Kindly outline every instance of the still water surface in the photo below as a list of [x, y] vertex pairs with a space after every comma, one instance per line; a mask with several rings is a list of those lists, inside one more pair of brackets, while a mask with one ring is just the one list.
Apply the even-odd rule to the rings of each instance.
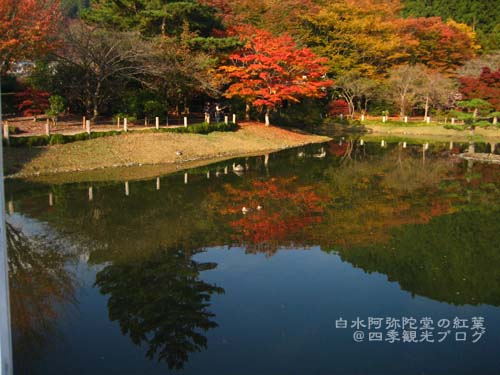
[[[177, 374], [500, 374], [500, 166], [462, 161], [453, 155], [470, 147], [466, 144], [430, 144], [428, 151], [418, 144], [398, 145], [338, 140], [330, 143], [233, 161], [245, 170], [232, 171], [233, 160], [149, 180], [48, 185], [9, 181], [7, 185], [9, 257], [16, 374]], [[396, 328], [398, 341], [391, 343], [387, 318], [416, 318], [416, 327]], [[484, 317], [484, 329], [472, 329], [473, 317]], [[453, 328], [455, 318], [467, 319], [467, 328]], [[370, 317], [383, 318], [381, 325], [367, 325]], [[411, 330], [419, 343], [402, 341]], [[424, 329], [422, 318], [432, 318], [432, 328]], [[489, 151], [490, 145], [476, 144], [476, 151]], [[358, 318], [366, 325], [351, 328]], [[338, 328], [346, 320], [349, 328]]]

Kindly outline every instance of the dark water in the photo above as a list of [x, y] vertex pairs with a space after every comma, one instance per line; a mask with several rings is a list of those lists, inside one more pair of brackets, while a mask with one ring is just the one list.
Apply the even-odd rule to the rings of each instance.
[[[339, 141], [234, 161], [247, 170], [233, 174], [231, 161], [187, 171], [187, 181], [183, 172], [145, 181], [85, 183], [52, 186], [14, 182], [7, 183], [9, 258], [16, 373], [23, 374], [407, 374], [500, 374], [500, 166], [462, 161], [454, 155], [469, 148], [467, 144], [433, 144], [424, 152], [422, 145], [402, 145]], [[489, 152], [490, 145], [477, 143], [475, 152]], [[359, 317], [362, 325], [351, 328]]]

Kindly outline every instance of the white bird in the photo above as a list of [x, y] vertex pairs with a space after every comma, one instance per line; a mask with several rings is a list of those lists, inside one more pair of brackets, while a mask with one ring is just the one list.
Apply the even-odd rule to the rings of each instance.
[[250, 211], [250, 209], [245, 207], [242, 207], [242, 212], [244, 215]]
[[326, 152], [323, 147], [322, 149], [321, 147], [320, 151], [321, 152], [317, 154], [313, 154], [313, 157], [318, 158], [324, 158], [326, 156]]
[[176, 155], [179, 156], [183, 155], [182, 151], [176, 151]]
[[234, 162], [232, 167], [233, 171], [244, 171], [244, 167], [243, 166], [239, 164], [237, 166]]

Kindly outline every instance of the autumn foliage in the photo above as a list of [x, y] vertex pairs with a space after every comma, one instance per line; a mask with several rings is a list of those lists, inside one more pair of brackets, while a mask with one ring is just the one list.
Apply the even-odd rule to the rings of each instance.
[[[219, 212], [224, 215], [236, 215], [241, 217], [230, 221], [230, 225], [235, 231], [234, 240], [250, 245], [278, 242], [282, 244], [292, 240], [302, 230], [314, 224], [322, 221], [323, 204], [324, 200], [315, 190], [315, 186], [303, 186], [297, 183], [296, 178], [280, 178], [276, 177], [264, 181], [253, 180], [249, 189], [236, 189], [229, 185], [225, 186], [224, 206]], [[248, 208], [249, 212], [244, 215], [242, 213], [242, 207]], [[259, 205], [262, 209], [256, 209]]]
[[496, 71], [493, 71], [487, 67], [484, 67], [479, 77], [463, 77], [459, 78], [460, 84], [460, 91], [465, 99], [481, 98], [487, 101], [498, 111], [500, 111], [500, 69]]
[[306, 97], [319, 98], [324, 96], [326, 87], [330, 86], [333, 82], [324, 78], [326, 70], [323, 66], [327, 59], [317, 57], [309, 48], [299, 48], [291, 37], [285, 34], [281, 36], [274, 36], [267, 31], [248, 28], [244, 30], [251, 35], [242, 33], [241, 38], [246, 41], [244, 48], [235, 53], [231, 54], [230, 59], [233, 65], [224, 65], [219, 70], [232, 81], [225, 94], [226, 98], [240, 97], [256, 107], [271, 109], [281, 106], [284, 101], [299, 102], [301, 98]]
[[0, 71], [4, 73], [11, 61], [23, 58], [30, 58], [36, 55], [49, 53], [55, 46], [55, 36], [61, 20], [60, 5], [58, 1], [46, 0], [0, 0]]
[[46, 91], [34, 89], [29, 87], [25, 90], [21, 92], [16, 95], [19, 101], [18, 110], [21, 111], [24, 116], [36, 116], [42, 114], [49, 106], [49, 100], [50, 94]]

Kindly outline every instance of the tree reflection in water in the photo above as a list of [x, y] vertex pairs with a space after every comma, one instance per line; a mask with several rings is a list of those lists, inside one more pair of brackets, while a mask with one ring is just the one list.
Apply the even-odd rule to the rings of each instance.
[[96, 275], [96, 284], [100, 289], [101, 293], [109, 295], [108, 307], [110, 320], [119, 322], [123, 335], [129, 335], [135, 345], [147, 344], [147, 358], [152, 359], [157, 357], [159, 361], [166, 361], [170, 369], [182, 369], [190, 353], [198, 352], [206, 348], [208, 342], [203, 333], [218, 326], [212, 319], [215, 315], [208, 310], [212, 294], [224, 294], [224, 289], [204, 282], [199, 278], [200, 272], [216, 268], [216, 263], [202, 263], [194, 261], [189, 253], [179, 249], [161, 249], [147, 259], [116, 263], [108, 266]]
[[[16, 357], [34, 359], [46, 343], [56, 337], [56, 323], [60, 315], [58, 305], [75, 303], [75, 277], [65, 266], [67, 262], [71, 260], [72, 255], [55, 248], [48, 248], [44, 238], [33, 238], [28, 236], [19, 228], [7, 222], [6, 227], [9, 261], [9, 275], [12, 325], [14, 352]], [[24, 361], [16, 361], [16, 371], [20, 373], [29, 369], [29, 364]]]

